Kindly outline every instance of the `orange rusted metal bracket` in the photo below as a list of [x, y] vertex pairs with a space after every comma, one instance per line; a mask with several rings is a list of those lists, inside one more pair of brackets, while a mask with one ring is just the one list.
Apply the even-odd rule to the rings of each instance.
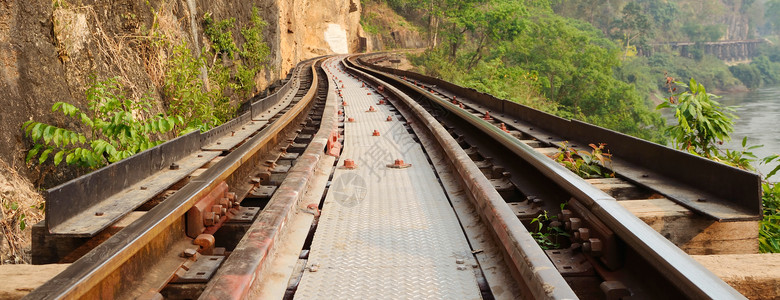
[[228, 192], [228, 185], [224, 182], [222, 182], [208, 194], [196, 202], [187, 213], [187, 235], [193, 239], [204, 233], [209, 234], [216, 232], [220, 225], [235, 213], [234, 207], [238, 206], [234, 193]]

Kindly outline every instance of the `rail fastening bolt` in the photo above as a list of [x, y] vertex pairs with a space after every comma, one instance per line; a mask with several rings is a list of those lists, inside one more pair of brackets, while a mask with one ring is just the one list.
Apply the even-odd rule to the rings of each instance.
[[204, 225], [207, 226], [212, 226], [217, 223], [216, 222], [215, 220], [216, 218], [216, 214], [213, 212], [205, 212], [204, 215]]
[[575, 234], [575, 236], [579, 236], [579, 239], [585, 241], [583, 240], [587, 240], [590, 238], [589, 231], [589, 230], [590, 229], [582, 227], [584, 228], [579, 228]]
[[581, 227], [582, 223], [580, 218], [570, 218], [569, 220], [571, 223], [570, 228], [571, 226], [571, 230], [577, 230]]

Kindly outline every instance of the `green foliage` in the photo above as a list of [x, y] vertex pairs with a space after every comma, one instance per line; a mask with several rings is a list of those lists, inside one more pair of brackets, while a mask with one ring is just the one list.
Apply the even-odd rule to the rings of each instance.
[[36, 163], [42, 164], [50, 160], [57, 166], [64, 160], [68, 165], [75, 165], [94, 169], [123, 159], [164, 142], [153, 137], [155, 134], [170, 132], [176, 124], [181, 122], [180, 118], [168, 117], [161, 114], [146, 119], [138, 117], [147, 113], [150, 106], [148, 99], [127, 99], [122, 93], [122, 87], [117, 78], [112, 78], [104, 81], [96, 81], [86, 90], [86, 97], [89, 103], [89, 111], [83, 111], [71, 104], [58, 102], [53, 105], [52, 111], [59, 111], [66, 117], [80, 123], [82, 127], [88, 129], [88, 134], [83, 134], [75, 129], [69, 129], [30, 120], [23, 124], [24, 133], [34, 144], [33, 148], [29, 151], [26, 158], [28, 162], [37, 157]]
[[[561, 17], [551, 13], [548, 7], [538, 3], [531, 4], [493, 0], [489, 1], [463, 1], [443, 4], [438, 10], [442, 11], [441, 23], [443, 42], [439, 47], [412, 58], [412, 62], [421, 67], [424, 73], [514, 101], [567, 118], [575, 118], [646, 139], [660, 142], [664, 141], [659, 129], [663, 128], [664, 122], [660, 115], [651, 110], [651, 105], [645, 96], [641, 96], [631, 85], [616, 78], [613, 70], [621, 65], [621, 49], [605, 37], [603, 33], [586, 23]], [[509, 11], [519, 11], [517, 15], [508, 14]]]
[[361, 14], [360, 24], [365, 32], [376, 35], [382, 33], [383, 29], [376, 24], [377, 15], [373, 13], [367, 13]]
[[611, 153], [604, 152], [606, 144], [600, 143], [598, 146], [594, 144], [588, 144], [593, 150], [590, 152], [586, 150], [577, 150], [568, 146], [568, 142], [565, 141], [561, 143], [557, 153], [552, 156], [553, 159], [582, 178], [609, 178], [614, 177], [614, 173], [609, 170], [608, 165], [611, 165]]
[[421, 68], [424, 73], [435, 77], [439, 77], [459, 85], [472, 88], [502, 98], [552, 113], [557, 112], [557, 105], [544, 97], [538, 90], [536, 83], [538, 76], [533, 72], [528, 72], [517, 66], [507, 66], [501, 59], [494, 59], [479, 62], [470, 72], [463, 72], [458, 66], [462, 64], [453, 64], [444, 48], [437, 48], [418, 56], [410, 55], [410, 61]]
[[736, 65], [729, 68], [732, 73], [737, 78], [748, 88], [753, 89], [763, 86], [767, 86], [780, 84], [780, 46], [774, 45], [762, 45], [757, 52], [761, 55], [754, 58], [751, 63]]
[[765, 15], [768, 21], [771, 25], [775, 33], [780, 33], [780, 0], [768, 0], [765, 5], [766, 6]]
[[763, 83], [761, 71], [752, 64], [741, 64], [729, 67], [730, 72], [745, 85], [748, 89], [755, 89], [760, 87]]
[[[561, 237], [569, 237], [570, 235], [558, 226], [551, 226], [552, 221], [558, 217], [554, 216], [549, 216], [547, 211], [544, 212], [531, 220], [531, 225], [533, 229], [530, 234], [543, 250], [560, 248], [560, 241]], [[561, 204], [561, 208], [562, 210], [565, 204]]]
[[[264, 68], [267, 62], [270, 50], [264, 40], [262, 33], [267, 24], [260, 16], [257, 8], [253, 7], [250, 24], [240, 30], [241, 34], [245, 41], [240, 50], [231, 34], [235, 26], [235, 19], [231, 18], [218, 21], [213, 20], [209, 13], [204, 16], [205, 33], [212, 45], [211, 53], [214, 57], [214, 63], [209, 66], [210, 79], [219, 86], [215, 95], [221, 98], [231, 90], [241, 92], [241, 96], [249, 96], [256, 85], [254, 80], [257, 73]], [[235, 109], [231, 110], [225, 110], [230, 117]], [[225, 63], [229, 58], [233, 63]]]
[[759, 248], [762, 253], [780, 253], [780, 184], [776, 183], [765, 182], [762, 186], [763, 190], [763, 195], [762, 199], [763, 207], [763, 211], [764, 219], [760, 222], [759, 241]]
[[536, 20], [523, 35], [513, 41], [505, 56], [511, 63], [536, 72], [539, 76], [538, 86], [547, 98], [559, 104], [559, 116], [578, 119], [653, 141], [662, 142], [659, 129], [663, 127], [663, 121], [658, 114], [651, 111], [649, 103], [645, 97], [639, 95], [631, 85], [621, 81], [614, 75], [613, 70], [620, 66], [620, 49], [595, 28], [585, 23], [553, 15], [535, 14]]
[[235, 18], [230, 18], [218, 21], [216, 21], [212, 18], [211, 13], [206, 13], [204, 16], [204, 32], [211, 42], [214, 49], [217, 54], [225, 54], [235, 59], [239, 51], [233, 39], [232, 33], [231, 31], [234, 26]]
[[658, 52], [649, 57], [636, 57], [625, 60], [615, 71], [616, 77], [622, 80], [633, 84], [639, 93], [645, 95], [653, 95], [666, 89], [666, 83], [660, 75], [665, 74], [669, 77], [676, 78], [696, 78], [699, 83], [711, 87], [715, 86], [725, 90], [739, 86], [740, 81], [733, 76], [728, 66], [714, 56], [704, 55], [702, 59], [698, 61], [688, 58], [677, 56], [670, 53]]
[[646, 44], [646, 38], [652, 35], [652, 31], [647, 30], [650, 26], [650, 22], [648, 16], [642, 12], [642, 9], [637, 2], [630, 2], [624, 6], [622, 12], [622, 17], [615, 22], [615, 27], [619, 33], [617, 39], [624, 41], [625, 45], [624, 49], [625, 53], [623, 57], [627, 56], [631, 48], [631, 43]]
[[241, 32], [245, 40], [241, 53], [241, 56], [247, 60], [247, 65], [254, 68], [259, 67], [266, 63], [270, 54], [270, 50], [263, 37], [262, 32], [268, 24], [259, 16], [259, 10], [255, 7], [253, 7], [251, 21], [251, 25], [242, 29]]
[[673, 108], [678, 124], [669, 127], [667, 131], [673, 138], [676, 145], [679, 149], [711, 159], [717, 157], [718, 151], [717, 144], [730, 140], [729, 134], [733, 131], [733, 120], [736, 116], [732, 114], [733, 108], [729, 107], [722, 107], [714, 100], [717, 96], [707, 93], [703, 85], [698, 83], [692, 78], [689, 85], [679, 82], [674, 82], [686, 90], [670, 97], [664, 102], [657, 106], [657, 109], [668, 108]]
[[168, 68], [164, 80], [164, 93], [168, 101], [168, 114], [183, 117], [183, 123], [178, 131], [184, 133], [196, 130], [205, 131], [221, 124], [230, 118], [230, 114], [223, 113], [231, 109], [224, 107], [225, 103], [214, 99], [220, 99], [219, 95], [214, 92], [210, 93], [204, 91], [203, 83], [199, 77], [201, 68], [205, 62], [200, 58], [194, 57], [185, 42], [175, 47], [173, 53], [168, 63]]
[[688, 41], [697, 42], [714, 42], [718, 40], [723, 36], [724, 32], [723, 26], [718, 24], [714, 25], [703, 25], [698, 22], [692, 21], [690, 22], [686, 22], [681, 28], [682, 32], [686, 34], [688, 38]]

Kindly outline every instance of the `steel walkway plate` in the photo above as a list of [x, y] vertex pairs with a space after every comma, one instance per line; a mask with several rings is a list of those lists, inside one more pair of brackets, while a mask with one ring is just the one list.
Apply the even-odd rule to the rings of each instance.
[[[342, 91], [346, 99], [345, 116], [355, 118], [355, 123], [345, 122], [345, 138], [343, 151], [338, 165], [342, 166], [346, 158], [352, 159], [359, 165], [356, 169], [337, 168], [327, 195], [304, 273], [295, 295], [299, 299], [398, 299], [421, 298], [456, 299], [481, 299], [475, 273], [478, 269], [459, 222], [446, 195], [421, 147], [406, 130], [398, 115], [391, 111], [387, 105], [377, 105], [379, 98], [374, 91], [361, 87], [361, 83], [337, 71], [338, 79], [342, 80], [345, 87]], [[398, 157], [412, 167], [400, 169], [387, 167]], [[372, 105], [376, 108], [377, 112], [365, 112]], [[380, 132], [380, 136], [371, 135], [375, 129]], [[385, 121], [388, 115], [393, 116], [393, 121]]]

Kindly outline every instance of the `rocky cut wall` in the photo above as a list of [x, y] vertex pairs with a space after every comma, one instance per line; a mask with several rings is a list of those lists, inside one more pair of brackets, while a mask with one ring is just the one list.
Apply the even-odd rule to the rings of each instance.
[[[152, 113], [165, 111], [165, 105], [161, 90], [163, 78], [173, 45], [185, 42], [194, 53], [198, 53], [209, 44], [203, 33], [203, 16], [208, 12], [217, 20], [234, 17], [237, 21], [232, 34], [239, 46], [244, 42], [239, 30], [249, 24], [253, 7], [257, 7], [261, 16], [268, 24], [263, 34], [271, 52], [268, 65], [255, 79], [257, 93], [282, 77], [299, 61], [320, 55], [357, 50], [361, 6], [359, 0], [261, 0], [247, 1], [213, 0], [0, 0], [0, 158], [35, 182], [45, 177], [44, 187], [51, 186], [84, 172], [61, 167], [25, 165], [24, 157], [31, 144], [23, 136], [20, 125], [31, 119], [64, 127], [78, 126], [50, 111], [56, 101], [69, 102], [83, 109], [87, 106], [85, 92], [93, 77], [103, 79], [118, 76], [127, 94], [133, 97], [149, 97], [153, 104]], [[233, 97], [231, 101], [236, 103], [247, 100]]]

